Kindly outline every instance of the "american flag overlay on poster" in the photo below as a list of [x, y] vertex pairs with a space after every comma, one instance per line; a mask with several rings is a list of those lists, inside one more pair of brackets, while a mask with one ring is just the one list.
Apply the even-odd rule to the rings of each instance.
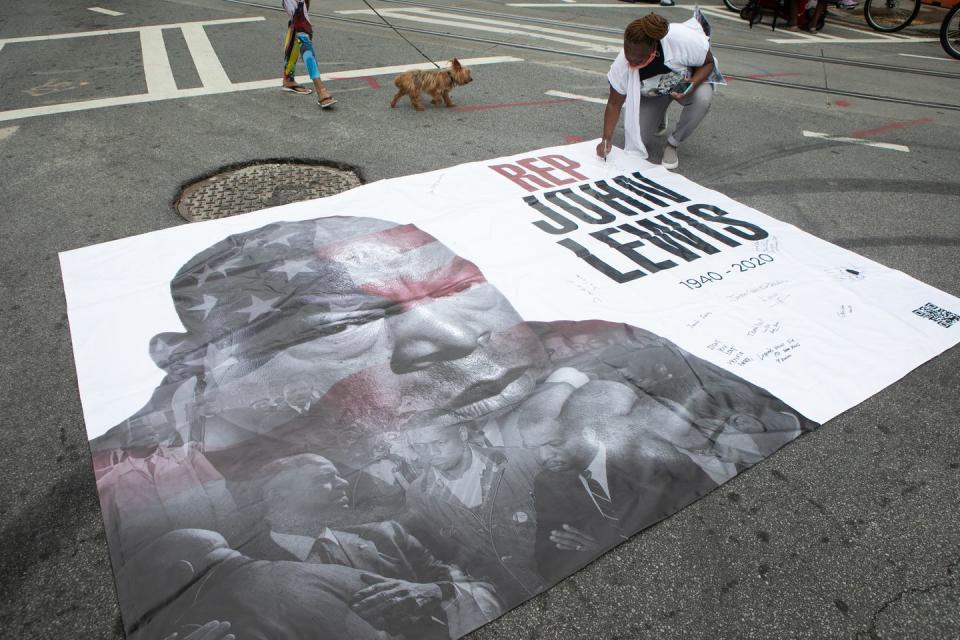
[[622, 151], [600, 161], [591, 141], [373, 183], [336, 196], [157, 232], [62, 253], [61, 261], [80, 391], [126, 635], [138, 639], [188, 638], [213, 621], [229, 621], [237, 639], [375, 638], [381, 640], [456, 639], [538, 594], [637, 532], [683, 508], [801, 435], [872, 395], [960, 340], [960, 300]]

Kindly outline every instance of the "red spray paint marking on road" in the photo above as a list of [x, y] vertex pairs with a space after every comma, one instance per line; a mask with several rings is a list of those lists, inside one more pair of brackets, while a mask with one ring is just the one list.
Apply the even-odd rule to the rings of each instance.
[[575, 135], [569, 135], [564, 138], [565, 143], [571, 144], [574, 143], [581, 142], [585, 139], [583, 137]]
[[364, 78], [371, 89], [378, 90], [381, 86], [377, 80], [372, 76], [366, 76]]
[[832, 104], [839, 107], [847, 107], [851, 106], [852, 103], [850, 101], [843, 99], [838, 99], [833, 101], [832, 100]]
[[907, 121], [897, 121], [875, 128], [856, 131], [849, 134], [851, 137], [864, 138], [889, 131], [929, 123], [933, 121], [931, 118], [924, 118], [920, 119]]

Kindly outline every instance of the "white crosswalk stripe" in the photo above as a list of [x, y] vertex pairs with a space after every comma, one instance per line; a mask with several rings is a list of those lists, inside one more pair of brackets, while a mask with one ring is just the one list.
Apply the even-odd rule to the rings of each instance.
[[184, 25], [181, 29], [201, 80], [204, 87], [213, 88], [228, 88], [231, 84], [225, 72], [202, 25], [196, 24]]
[[140, 36], [143, 64], [148, 94], [163, 95], [176, 92], [177, 88], [169, 61], [162, 33], [162, 29], [158, 27], [151, 27], [140, 30]]
[[88, 7], [88, 10], [94, 12], [99, 13], [113, 17], [125, 15], [123, 13], [99, 7]]
[[[622, 38], [598, 35], [508, 21], [442, 12], [426, 8], [402, 8], [394, 9], [378, 10], [381, 15], [391, 20], [417, 22], [421, 23], [454, 27], [503, 35], [518, 35], [540, 40], [559, 43], [593, 52], [604, 53], [618, 53], [622, 45]], [[338, 10], [337, 14], [352, 15], [375, 15], [371, 9]]]
[[876, 142], [858, 138], [838, 136], [834, 136], [824, 133], [803, 130], [801, 134], [805, 137], [815, 138], [837, 142], [841, 142], [904, 152], [910, 152], [909, 147], [892, 143]]

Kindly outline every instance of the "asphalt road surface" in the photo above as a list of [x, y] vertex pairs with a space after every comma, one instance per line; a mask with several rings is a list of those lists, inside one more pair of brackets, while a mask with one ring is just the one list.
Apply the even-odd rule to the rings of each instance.
[[[5, 0], [0, 8], [0, 208], [2, 212], [0, 382], [4, 407], [0, 432], [0, 634], [5, 638], [119, 638], [122, 633], [81, 413], [56, 253], [183, 223], [171, 205], [183, 184], [226, 165], [265, 158], [326, 159], [358, 167], [368, 182], [599, 136], [607, 70], [626, 22], [652, 9], [676, 21], [689, 17], [690, 3], [671, 8], [597, 0], [517, 3], [477, 0], [377, 1], [373, 4], [431, 59], [486, 58], [474, 67], [476, 82], [453, 93], [459, 107], [415, 113], [407, 102], [391, 111], [392, 67], [426, 61], [358, 0], [337, 0], [314, 7], [319, 63], [341, 104], [321, 113], [314, 100], [279, 91], [280, 41], [286, 21], [277, 0], [65, 0], [45, 3]], [[954, 348], [660, 524], [640, 534], [576, 575], [475, 633], [474, 638], [960, 638], [960, 484], [960, 351]], [[868, 31], [860, 14], [832, 10], [824, 30], [816, 36], [746, 23], [715, 0], [704, 9], [714, 26], [714, 52], [731, 81], [717, 96], [708, 118], [681, 150], [680, 173], [788, 223], [960, 296], [960, 63], [948, 58], [935, 39], [940, 9], [925, 9], [917, 25], [893, 36]]]

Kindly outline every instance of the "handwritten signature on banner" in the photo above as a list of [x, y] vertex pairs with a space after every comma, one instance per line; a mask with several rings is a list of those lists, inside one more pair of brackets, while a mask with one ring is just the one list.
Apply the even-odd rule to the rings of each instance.
[[710, 317], [712, 314], [708, 310], [707, 312], [703, 312], [699, 314], [697, 318], [696, 318], [691, 322], [686, 325], [689, 328], [694, 328], [699, 325], [703, 321]]
[[758, 355], [761, 361], [772, 358], [778, 363], [782, 363], [792, 357], [793, 353], [800, 345], [798, 341], [792, 338], [785, 339], [785, 341], [767, 349]]
[[777, 237], [773, 235], [771, 235], [754, 243], [754, 247], [757, 252], [776, 253], [779, 251], [779, 243]]
[[777, 280], [775, 281], [766, 282], [745, 291], [732, 294], [727, 296], [727, 300], [730, 302], [736, 302], [744, 298], [759, 292], [788, 283], [784, 280]]
[[706, 348], [729, 357], [725, 362], [729, 366], [744, 366], [755, 361], [773, 360], [778, 363], [782, 363], [791, 358], [800, 345], [799, 340], [788, 338], [753, 354], [749, 353], [739, 347], [718, 339], [712, 341]]
[[772, 322], [768, 322], [764, 320], [757, 320], [746, 334], [752, 337], [761, 334], [774, 334], [780, 331], [781, 325], [779, 321]]

